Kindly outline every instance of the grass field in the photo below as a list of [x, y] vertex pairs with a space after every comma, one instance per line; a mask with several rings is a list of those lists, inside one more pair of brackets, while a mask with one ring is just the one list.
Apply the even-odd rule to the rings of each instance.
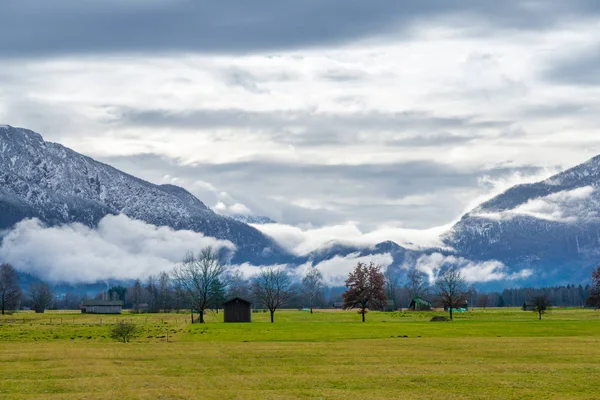
[[[221, 314], [208, 316], [206, 325], [189, 324], [189, 315], [179, 314], [102, 316], [51, 312], [41, 315], [22, 313], [0, 318], [0, 399], [286, 399], [290, 398], [331, 399], [465, 399], [597, 399], [600, 376], [600, 313], [589, 310], [553, 310], [540, 322], [534, 313], [511, 309], [496, 309], [457, 314], [453, 322], [429, 322], [432, 313], [369, 313], [365, 324], [355, 312], [318, 312], [312, 315], [298, 311], [278, 311], [275, 324], [268, 323], [268, 314], [256, 313], [252, 324], [223, 324]], [[113, 342], [108, 335], [110, 325], [121, 319], [132, 320], [141, 326], [141, 333], [131, 344]]]

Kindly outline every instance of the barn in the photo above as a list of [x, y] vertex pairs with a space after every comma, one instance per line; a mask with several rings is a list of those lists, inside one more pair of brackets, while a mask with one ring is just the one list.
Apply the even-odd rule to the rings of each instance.
[[80, 307], [81, 313], [104, 314], [121, 314], [123, 306], [123, 301], [94, 300], [86, 300], [82, 302]]
[[247, 300], [237, 297], [235, 297], [223, 303], [224, 313], [224, 322], [251, 322], [251, 302]]
[[409, 310], [414, 311], [431, 311], [432, 307], [431, 303], [425, 300], [418, 296], [417, 296], [412, 299], [412, 300], [409, 306]]

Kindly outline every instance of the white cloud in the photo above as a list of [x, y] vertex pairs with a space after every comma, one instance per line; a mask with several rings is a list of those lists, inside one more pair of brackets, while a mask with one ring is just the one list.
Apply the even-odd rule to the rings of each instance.
[[477, 213], [476, 215], [480, 217], [496, 220], [510, 219], [516, 216], [528, 216], [549, 221], [566, 222], [586, 221], [598, 218], [598, 215], [593, 204], [599, 203], [594, 196], [596, 190], [592, 185], [571, 190], [561, 191], [550, 195], [529, 200], [528, 202], [518, 206], [516, 208], [498, 213]]
[[439, 238], [451, 226], [444, 226], [421, 230], [413, 229], [407, 229], [395, 226], [382, 226], [372, 231], [362, 232], [357, 223], [349, 222], [341, 225], [334, 225], [316, 228], [304, 228], [281, 224], [274, 224], [252, 225], [264, 233], [274, 238], [281, 246], [298, 255], [303, 255], [336, 242], [366, 246], [371, 246], [381, 242], [391, 240], [409, 248], [430, 247], [445, 247]]
[[514, 273], [509, 273], [506, 266], [501, 261], [493, 260], [478, 262], [455, 256], [445, 256], [439, 253], [432, 253], [434, 254], [421, 256], [417, 261], [415, 267], [429, 276], [430, 283], [433, 284], [441, 268], [448, 266], [456, 266], [460, 271], [462, 275], [468, 283], [480, 283], [504, 280], [514, 280], [523, 279], [531, 276], [532, 271], [528, 269], [524, 269]]
[[320, 270], [326, 283], [331, 286], [343, 286], [349, 274], [359, 262], [367, 264], [372, 262], [377, 265], [381, 265], [383, 272], [394, 261], [390, 253], [380, 254], [360, 257], [358, 254], [351, 254], [344, 257], [340, 256], [336, 256], [328, 260], [315, 264], [309, 262], [299, 266], [293, 267], [286, 265], [281, 265], [257, 266], [246, 263], [239, 265], [232, 266], [233, 269], [238, 269], [246, 279], [250, 279], [257, 275], [263, 268], [267, 267], [288, 269], [288, 271], [298, 283], [303, 278], [309, 269], [316, 268]]
[[128, 279], [141, 278], [164, 271], [169, 271], [180, 262], [188, 251], [198, 251], [207, 246], [234, 248], [232, 243], [215, 239], [190, 231], [175, 231], [167, 227], [158, 227], [120, 215], [103, 217], [96, 230], [78, 223], [54, 227], [45, 227], [37, 219], [23, 220], [4, 236], [0, 250], [0, 259], [13, 265], [17, 270], [35, 275], [48, 280], [76, 283], [110, 279]]
[[306, 264], [301, 266], [296, 270], [299, 278], [303, 277], [309, 268], [318, 268], [322, 273], [325, 280], [330, 286], [339, 286], [343, 285], [349, 274], [359, 262], [367, 264], [372, 263], [382, 266], [382, 272], [384, 272], [388, 266], [393, 263], [393, 257], [388, 253], [375, 255], [365, 256], [361, 257], [357, 254], [352, 254], [345, 257], [337, 256], [325, 261], [323, 261], [315, 265], [311, 263]]

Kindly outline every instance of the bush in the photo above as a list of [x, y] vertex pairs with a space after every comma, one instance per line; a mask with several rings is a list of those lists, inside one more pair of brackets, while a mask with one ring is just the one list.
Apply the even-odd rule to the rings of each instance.
[[130, 339], [136, 336], [139, 331], [139, 329], [135, 323], [122, 321], [112, 326], [110, 333], [110, 338], [120, 341], [124, 343], [129, 343]]
[[451, 320], [447, 317], [443, 316], [433, 316], [435, 317], [431, 318], [430, 322], [442, 322], [449, 321]]

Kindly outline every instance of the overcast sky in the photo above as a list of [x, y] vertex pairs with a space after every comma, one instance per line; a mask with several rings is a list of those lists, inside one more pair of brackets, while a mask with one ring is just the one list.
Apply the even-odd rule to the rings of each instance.
[[238, 212], [265, 215], [281, 223], [306, 229], [354, 225], [364, 232], [398, 228], [419, 230], [447, 225], [482, 200], [514, 184], [541, 179], [600, 153], [600, 3], [594, 0], [517, 1], [283, 0], [256, 1], [138, 0], [21, 0], [0, 2], [0, 123], [29, 128], [53, 140], [155, 183], [176, 183], [195, 193], [209, 206], [224, 214]]

